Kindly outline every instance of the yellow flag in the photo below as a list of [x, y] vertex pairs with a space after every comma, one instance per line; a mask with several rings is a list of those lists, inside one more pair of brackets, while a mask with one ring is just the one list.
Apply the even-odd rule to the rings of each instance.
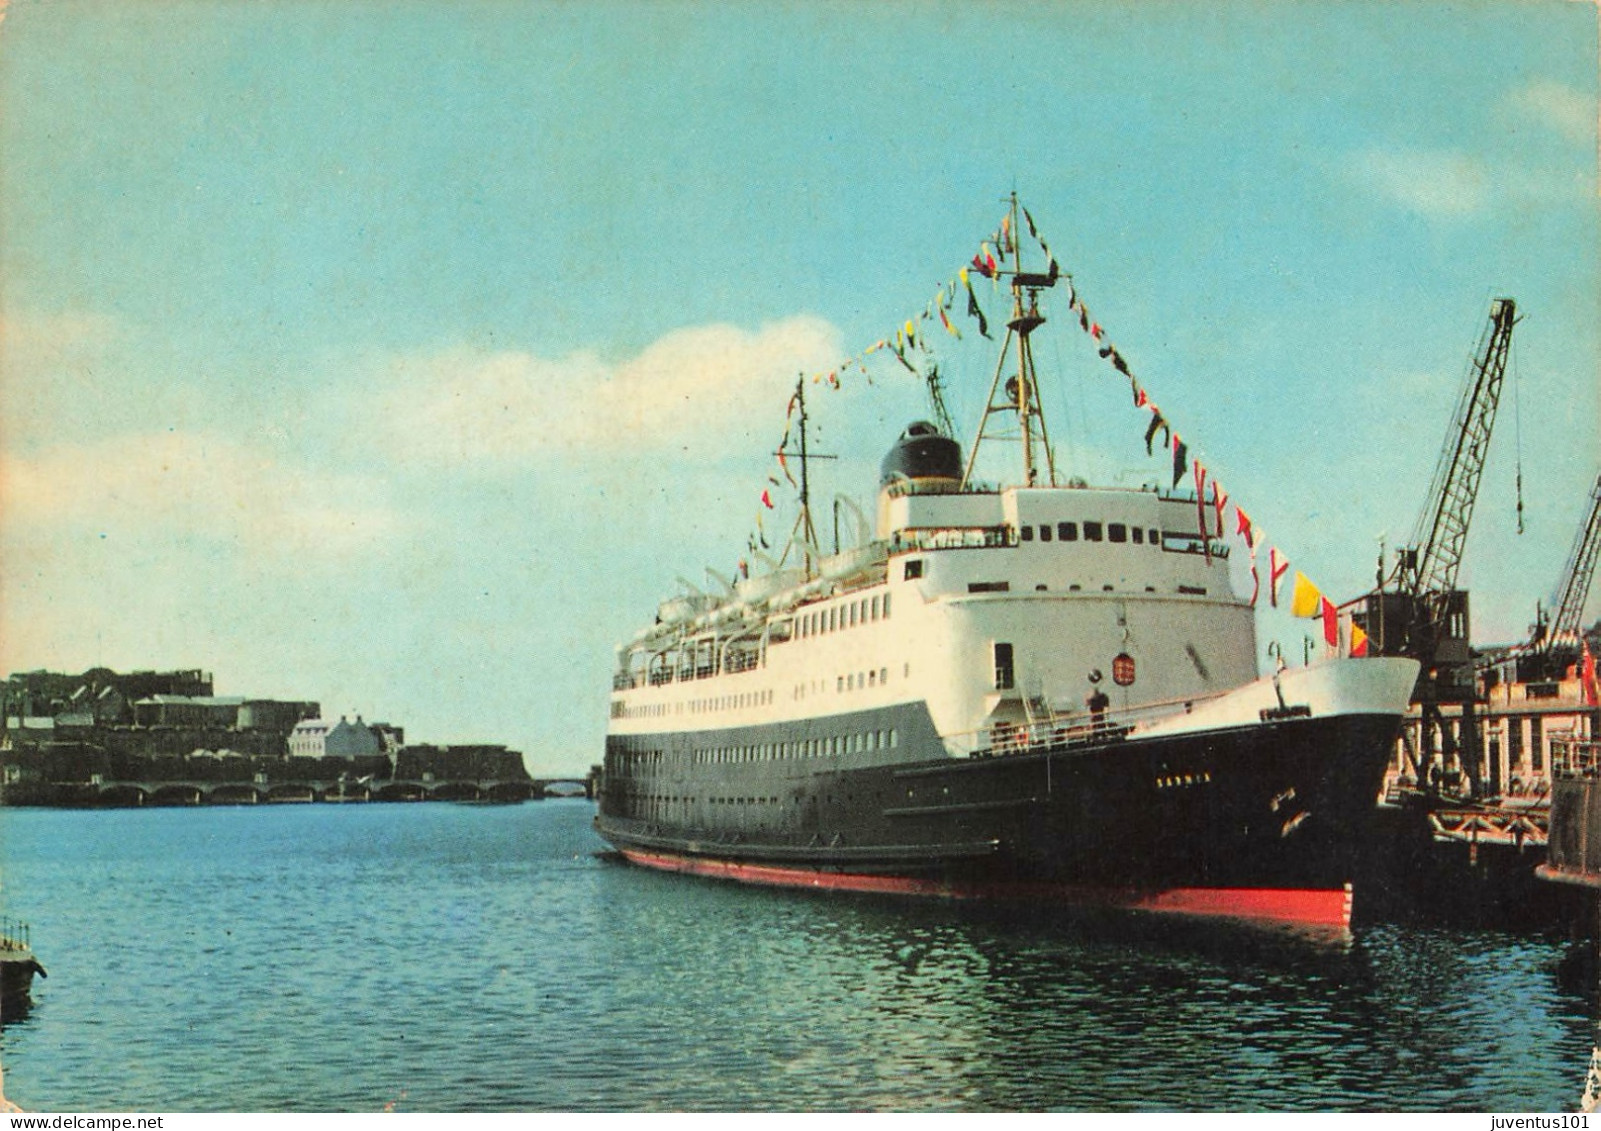
[[1354, 657], [1364, 657], [1368, 655], [1368, 637], [1361, 627], [1353, 622], [1351, 626], [1350, 655]]
[[1294, 617], [1310, 617], [1318, 613], [1322, 596], [1320, 591], [1301, 571], [1295, 573], [1291, 612]]

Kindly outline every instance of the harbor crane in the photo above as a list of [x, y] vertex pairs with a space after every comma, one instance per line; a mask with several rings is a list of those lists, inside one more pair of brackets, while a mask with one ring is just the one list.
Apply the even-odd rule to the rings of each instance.
[[[1419, 787], [1427, 787], [1431, 770], [1447, 771], [1453, 757], [1467, 775], [1472, 794], [1479, 795], [1479, 745], [1475, 715], [1476, 681], [1470, 644], [1468, 594], [1457, 586], [1464, 548], [1487, 455], [1508, 360], [1516, 307], [1512, 298], [1496, 298], [1470, 364], [1423, 509], [1409, 543], [1398, 550], [1395, 568], [1387, 579], [1380, 573], [1378, 589], [1355, 602], [1352, 620], [1368, 634], [1370, 654], [1409, 656], [1422, 664], [1413, 700], [1421, 711], [1420, 750], [1407, 749]], [[1458, 706], [1461, 718], [1456, 735], [1443, 718], [1443, 706]]]
[[1516, 678], [1526, 683], [1558, 679], [1580, 657], [1584, 610], [1601, 547], [1601, 475], [1598, 475], [1590, 494], [1587, 513], [1580, 525], [1552, 604], [1556, 615], [1548, 620], [1543, 609], [1537, 607], [1536, 622], [1529, 641], [1514, 651], [1508, 658], [1516, 661]]

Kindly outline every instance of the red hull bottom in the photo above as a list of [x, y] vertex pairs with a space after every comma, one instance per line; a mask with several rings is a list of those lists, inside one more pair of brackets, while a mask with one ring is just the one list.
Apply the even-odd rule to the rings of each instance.
[[1046, 899], [1060, 902], [1118, 907], [1151, 912], [1347, 930], [1351, 922], [1352, 894], [1349, 883], [1338, 889], [1283, 889], [1179, 887], [1154, 891], [1047, 883], [1012, 882], [976, 883], [952, 882], [918, 877], [820, 871], [812, 869], [773, 866], [623, 849], [622, 854], [632, 863], [651, 868], [765, 885], [966, 899]]

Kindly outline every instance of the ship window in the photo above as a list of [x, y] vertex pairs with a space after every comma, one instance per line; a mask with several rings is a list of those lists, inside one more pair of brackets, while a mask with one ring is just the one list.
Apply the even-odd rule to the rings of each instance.
[[890, 615], [890, 606], [891, 596], [888, 592], [883, 595], [882, 613], [884, 618], [888, 619]]
[[879, 681], [881, 685], [887, 682], [887, 666], [880, 669]]
[[1014, 652], [1012, 643], [996, 642], [993, 646], [994, 669], [995, 677], [994, 685], [997, 690], [1011, 689], [1014, 685]]
[[1052, 530], [1050, 524], [1041, 524], [1039, 528], [1039, 536], [1041, 542], [1050, 542], [1052, 539]]
[[1144, 528], [1134, 527], [1131, 532], [1134, 544], [1143, 544], [1144, 538]]
[[1157, 529], [1152, 528], [1148, 532], [1148, 541], [1150, 545], [1160, 547], [1160, 536]]
[[1076, 522], [1059, 522], [1057, 525], [1057, 534], [1060, 541], [1076, 541], [1078, 538], [1078, 528]]
[[1124, 524], [1118, 523], [1113, 523], [1108, 525], [1108, 541], [1115, 543], [1123, 543], [1127, 541], [1127, 528]]
[[1034, 532], [1032, 527], [1026, 525], [1021, 528], [1020, 533], [1021, 541], [1026, 542], [1032, 541], [1034, 536]]
[[880, 597], [874, 596], [871, 601], [870, 608], [870, 620], [877, 622], [880, 618]]
[[1098, 522], [1085, 521], [1084, 525], [1084, 537], [1086, 541], [1102, 541], [1102, 524]]
[[913, 580], [923, 577], [923, 560], [919, 559], [913, 559], [905, 562], [903, 568], [903, 580]]
[[869, 677], [868, 684], [869, 687], [876, 686], [877, 680], [877, 675], [876, 671], [867, 673]]
[[843, 691], [845, 682], [843, 676], [839, 676], [838, 679], [837, 691]]

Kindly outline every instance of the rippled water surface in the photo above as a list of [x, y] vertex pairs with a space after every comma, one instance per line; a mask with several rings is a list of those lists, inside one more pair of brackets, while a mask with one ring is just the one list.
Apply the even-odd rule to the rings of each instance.
[[601, 858], [585, 801], [551, 801], [508, 807], [378, 804], [136, 811], [0, 811], [4, 910], [31, 923], [35, 948], [48, 971], [29, 1013], [0, 1027], [7, 1097], [32, 1110], [705, 1110], [1572, 1110], [1582, 1091], [1594, 1033], [1591, 1000], [1559, 940], [1386, 925], [1363, 930], [1343, 949], [1241, 928], [1115, 915], [1070, 918], [858, 897], [765, 891], [642, 871]]

